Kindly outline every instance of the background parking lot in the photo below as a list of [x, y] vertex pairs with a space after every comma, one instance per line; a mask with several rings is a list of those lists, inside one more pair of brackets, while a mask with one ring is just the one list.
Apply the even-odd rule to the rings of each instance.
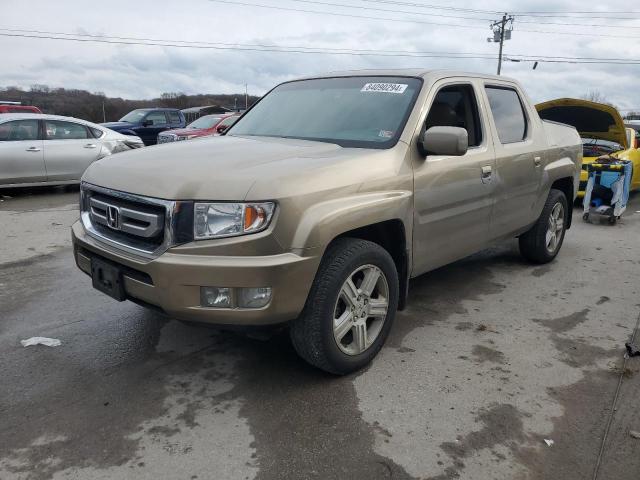
[[[412, 283], [408, 310], [399, 314], [388, 342], [371, 366], [361, 373], [339, 378], [314, 370], [296, 356], [284, 333], [267, 340], [185, 324], [129, 303], [117, 303], [91, 288], [91, 280], [74, 266], [69, 229], [77, 217], [77, 190], [8, 191], [0, 203], [0, 364], [0, 479], [175, 478], [179, 479], [252, 478], [402, 478], [583, 479], [592, 477], [619, 379], [623, 375], [619, 403], [603, 453], [599, 478], [636, 479], [640, 470], [640, 441], [629, 436], [629, 430], [639, 430], [640, 358], [629, 359], [627, 372], [621, 372], [623, 351], [640, 313], [638, 240], [640, 236], [640, 195], [633, 196], [626, 214], [616, 226], [585, 224], [578, 210], [557, 260], [540, 268], [526, 264], [518, 254], [516, 242], [506, 243], [418, 278]], [[36, 335], [61, 339], [61, 347], [21, 347], [20, 340]]]

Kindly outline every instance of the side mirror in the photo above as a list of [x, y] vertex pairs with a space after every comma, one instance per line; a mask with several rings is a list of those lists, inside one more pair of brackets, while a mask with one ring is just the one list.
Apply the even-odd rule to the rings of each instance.
[[216, 128], [217, 132], [221, 134], [225, 132], [228, 128], [228, 126], [227, 125], [223, 125]]
[[466, 129], [458, 127], [442, 126], [436, 126], [428, 129], [424, 134], [420, 142], [423, 153], [430, 155], [462, 156], [468, 151], [468, 134]]
[[152, 126], [153, 124], [153, 120], [145, 120], [142, 122], [142, 126], [145, 127]]

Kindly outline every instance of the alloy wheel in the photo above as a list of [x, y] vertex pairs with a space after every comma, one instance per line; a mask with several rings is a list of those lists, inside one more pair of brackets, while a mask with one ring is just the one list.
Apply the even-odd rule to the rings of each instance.
[[387, 280], [381, 269], [373, 265], [363, 265], [356, 269], [347, 277], [340, 290], [334, 310], [333, 325], [334, 338], [341, 351], [349, 355], [357, 355], [362, 353], [372, 345], [379, 335], [386, 319], [389, 305], [389, 288]]

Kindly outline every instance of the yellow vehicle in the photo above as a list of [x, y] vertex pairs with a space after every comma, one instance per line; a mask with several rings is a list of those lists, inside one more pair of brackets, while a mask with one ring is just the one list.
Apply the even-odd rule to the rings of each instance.
[[633, 175], [631, 183], [631, 190], [640, 188], [640, 151], [636, 131], [632, 128], [626, 127], [620, 114], [613, 106], [580, 99], [562, 98], [537, 104], [536, 108], [541, 118], [570, 125], [577, 129], [583, 141], [583, 162], [578, 196], [583, 197], [587, 179], [587, 164], [594, 162], [597, 158], [603, 155], [610, 155], [616, 158], [633, 161]]

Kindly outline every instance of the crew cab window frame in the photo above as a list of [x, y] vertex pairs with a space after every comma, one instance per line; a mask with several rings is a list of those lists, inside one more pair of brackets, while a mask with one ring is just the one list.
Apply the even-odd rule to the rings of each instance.
[[[484, 83], [484, 94], [487, 104], [487, 112], [490, 116], [495, 130], [496, 138], [499, 144], [504, 146], [520, 144], [529, 141], [531, 137], [532, 125], [530, 116], [525, 104], [522, 99], [522, 95], [518, 88], [514, 85], [508, 84], [503, 84], [487, 82], [488, 83]], [[487, 91], [489, 89], [511, 90], [515, 93], [520, 105], [525, 124], [524, 134], [522, 139], [510, 142], [503, 142], [500, 136], [498, 126]]]
[[[471, 108], [475, 105], [475, 114], [473, 120], [476, 131], [474, 135], [480, 135], [480, 141], [473, 144], [475, 145], [469, 145], [468, 150], [478, 149], [486, 144], [487, 132], [481, 108], [481, 99], [473, 82], [467, 81], [453, 81], [437, 86], [434, 94], [426, 110], [426, 114], [420, 124], [420, 136], [426, 131], [426, 123], [440, 91], [454, 87], [468, 88], [471, 94], [467, 99], [472, 101]], [[467, 131], [469, 130], [465, 127]]]
[[484, 84], [481, 77], [463, 77], [457, 76], [453, 77], [439, 79], [429, 86], [429, 89], [421, 101], [422, 105], [421, 112], [412, 136], [412, 144], [417, 147], [416, 150], [422, 158], [424, 155], [420, 150], [419, 143], [420, 139], [425, 132], [425, 127], [427, 118], [438, 92], [443, 88], [459, 85], [471, 87], [475, 98], [482, 141], [478, 145], [469, 147], [466, 154], [460, 157], [452, 157], [453, 160], [457, 158], [463, 158], [469, 155], [481, 154], [492, 148], [492, 130], [488, 116], [487, 107], [486, 96], [483, 91]]

